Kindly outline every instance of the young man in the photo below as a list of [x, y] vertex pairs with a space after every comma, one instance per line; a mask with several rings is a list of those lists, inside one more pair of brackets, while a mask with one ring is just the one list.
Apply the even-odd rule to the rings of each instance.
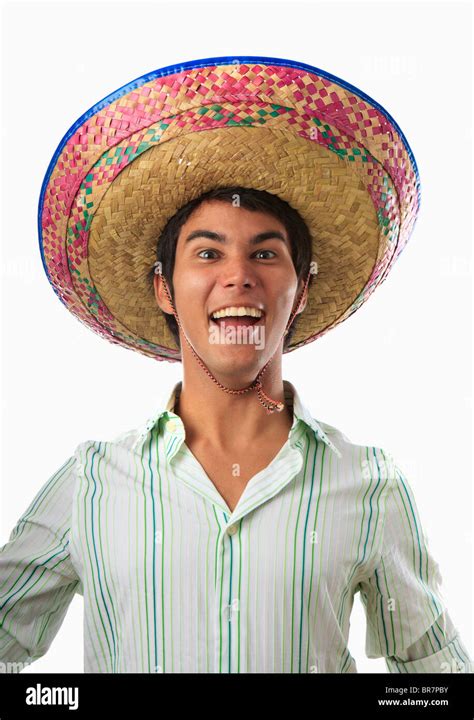
[[[298, 278], [292, 257], [292, 243], [287, 229], [277, 218], [264, 212], [242, 208], [240, 202], [249, 203], [250, 198], [263, 204], [257, 192], [248, 191], [244, 196], [239, 187], [211, 193], [211, 198], [226, 198], [228, 202], [212, 199], [196, 206], [196, 201], [190, 202], [192, 213], [181, 229], [175, 251], [175, 264], [172, 284], [179, 297], [179, 310], [176, 314], [186, 335], [206, 366], [222, 384], [234, 390], [248, 386], [274, 356], [264, 378], [266, 395], [285, 403], [281, 363], [285, 330], [289, 316], [304, 309], [304, 304], [295, 307], [304, 285], [304, 278]], [[271, 414], [262, 424], [262, 410], [253, 393], [235, 394], [221, 391], [195, 361], [190, 346], [178, 337], [183, 353], [183, 383], [175, 411], [184, 423], [187, 445], [198, 458], [232, 512], [249, 479], [268, 466], [287, 440], [293, 417], [289, 407], [285, 412]], [[155, 276], [155, 291], [159, 306], [167, 315], [175, 312], [160, 274]], [[213, 315], [225, 309], [230, 313], [213, 320]], [[277, 206], [277, 198], [268, 195], [267, 200]], [[230, 329], [234, 333], [216, 332], [217, 327], [221, 330]], [[307, 255], [311, 246], [307, 231]], [[285, 209], [280, 201], [280, 214]]]
[[[411, 176], [393, 172], [403, 203], [403, 233], [399, 226], [389, 176], [381, 172], [380, 214], [373, 215], [372, 197], [360, 180], [370, 157], [346, 163], [339, 155], [336, 132], [313, 147], [312, 133], [292, 133], [308, 124], [308, 106], [300, 107], [302, 88], [315, 100], [337, 95], [350, 107], [354, 96], [342, 84], [289, 61], [253, 62], [199, 61], [148, 76], [103, 101], [75, 125], [56, 153], [43, 189], [42, 248], [48, 274], [61, 299], [76, 316], [109, 340], [160, 359], [183, 361], [183, 376], [144, 425], [110, 441], [84, 441], [43, 487], [17, 524], [0, 555], [0, 660], [25, 663], [47, 652], [75, 592], [84, 594], [85, 672], [355, 673], [357, 666], [347, 646], [353, 596], [360, 591], [367, 615], [367, 655], [385, 658], [390, 672], [471, 672], [470, 659], [441, 597], [439, 568], [429, 551], [412, 491], [402, 472], [382, 448], [354, 445], [338, 430], [313, 418], [293, 384], [282, 379], [281, 355], [318, 337], [353, 312], [387, 272], [394, 236], [406, 242], [416, 196]], [[361, 113], [359, 104], [356, 114], [365, 132], [373, 112]], [[262, 134], [260, 123], [267, 110], [273, 118]], [[332, 117], [335, 127], [346, 122], [349, 112]], [[399, 151], [405, 172], [412, 157]], [[247, 91], [250, 104], [240, 106]], [[290, 123], [279, 126], [286, 113]]]

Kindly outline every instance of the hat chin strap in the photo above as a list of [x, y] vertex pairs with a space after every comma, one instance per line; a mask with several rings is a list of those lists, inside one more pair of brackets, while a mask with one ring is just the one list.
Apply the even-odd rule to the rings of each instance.
[[[164, 284], [164, 288], [170, 303], [173, 309], [173, 314], [188, 344], [198, 363], [205, 372], [221, 390], [230, 394], [242, 394], [250, 391], [256, 389], [260, 403], [266, 408], [268, 414], [275, 412], [282, 412], [285, 406], [283, 402], [273, 400], [264, 392], [262, 383], [260, 379], [271, 361], [272, 361], [278, 347], [258, 374], [257, 377], [248, 387], [237, 390], [225, 387], [213, 376], [194, 349], [191, 343], [187, 337], [181, 324], [171, 298], [166, 281], [161, 271], [161, 265], [156, 263], [155, 273], [160, 274]], [[306, 279], [304, 287], [301, 293], [299, 302], [288, 322], [283, 337], [286, 336], [293, 321], [304, 299], [312, 270], [310, 270]]]

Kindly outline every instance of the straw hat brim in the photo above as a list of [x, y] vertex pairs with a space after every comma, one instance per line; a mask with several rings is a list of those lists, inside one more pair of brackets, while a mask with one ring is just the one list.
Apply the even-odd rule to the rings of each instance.
[[168, 219], [183, 205], [211, 188], [233, 185], [252, 187], [278, 195], [298, 211], [310, 229], [318, 271], [309, 288], [307, 307], [298, 317], [289, 352], [322, 336], [357, 310], [383, 280], [406, 243], [413, 228], [419, 205], [418, 175], [412, 154], [400, 131], [387, 114], [341, 85], [325, 78], [321, 71], [278, 66], [283, 60], [272, 59], [272, 63], [216, 64], [157, 76], [105, 99], [57, 150], [46, 176], [40, 203], [40, 238], [44, 265], [54, 289], [72, 313], [102, 337], [157, 359], [180, 360], [180, 352], [157, 304], [149, 274], [156, 257], [156, 243]]

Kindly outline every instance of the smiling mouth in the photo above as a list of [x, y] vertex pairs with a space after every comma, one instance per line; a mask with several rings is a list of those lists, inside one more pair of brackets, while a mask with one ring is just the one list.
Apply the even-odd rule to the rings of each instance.
[[209, 313], [209, 330], [212, 331], [212, 323], [222, 331], [226, 332], [227, 330], [236, 331], [242, 331], [247, 328], [258, 326], [255, 332], [261, 328], [263, 333], [266, 315], [264, 308], [242, 302], [236, 302], [214, 310]]
[[213, 318], [211, 313], [209, 317], [210, 322], [221, 328], [230, 327], [247, 327], [259, 324], [264, 324], [265, 320], [265, 312], [260, 317], [256, 317], [248, 315], [228, 315], [218, 318]]

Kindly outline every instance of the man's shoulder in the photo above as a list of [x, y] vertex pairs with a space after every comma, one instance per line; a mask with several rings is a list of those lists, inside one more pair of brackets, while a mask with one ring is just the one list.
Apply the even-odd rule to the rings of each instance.
[[142, 436], [143, 428], [139, 426], [121, 432], [108, 438], [99, 438], [90, 439], [80, 442], [76, 447], [74, 453], [76, 456], [83, 455], [88, 451], [99, 451], [103, 450], [105, 452], [113, 447], [117, 448], [121, 448], [125, 450], [133, 450], [137, 442]]
[[130, 429], [122, 432], [116, 435], [110, 440], [108, 442], [112, 444], [118, 445], [127, 449], [132, 449], [136, 443], [140, 438], [143, 431], [143, 427], [139, 426]]
[[369, 480], [394, 477], [396, 465], [393, 457], [390, 451], [384, 447], [378, 445], [361, 442], [356, 442], [351, 439], [340, 429], [326, 422], [317, 420], [317, 422], [328, 438], [340, 452], [342, 461], [346, 461], [355, 472], [355, 476], [364, 479]]
[[354, 451], [358, 446], [339, 428], [327, 422], [317, 419], [313, 417], [313, 419], [324, 434], [337, 449], [340, 453], [342, 457], [346, 457], [354, 452]]
[[336, 442], [339, 441], [343, 445], [351, 445], [353, 444], [349, 438], [338, 428], [326, 422], [313, 418], [318, 424], [322, 429], [326, 435]]

